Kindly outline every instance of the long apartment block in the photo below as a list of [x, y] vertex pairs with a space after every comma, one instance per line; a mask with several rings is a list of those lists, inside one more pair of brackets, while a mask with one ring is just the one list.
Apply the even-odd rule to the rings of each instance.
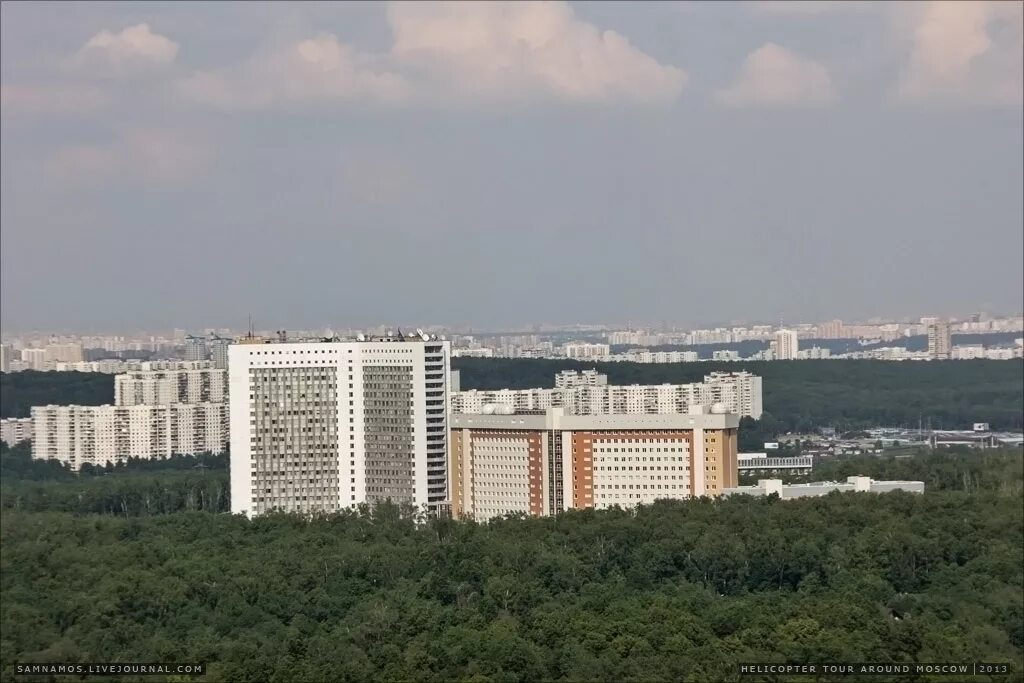
[[659, 500], [721, 495], [724, 489], [737, 486], [737, 415], [724, 412], [723, 406], [694, 406], [686, 413], [659, 415], [570, 415], [562, 408], [506, 414], [456, 414], [451, 416], [451, 508], [453, 516], [481, 521], [508, 514], [547, 515], [571, 509], [630, 507]]
[[115, 404], [123, 406], [128, 405], [158, 405], [176, 403], [187, 403], [226, 402], [228, 391], [228, 380], [227, 369], [203, 368], [133, 371], [115, 376]]
[[387, 500], [435, 513], [447, 508], [448, 421], [447, 410], [450, 363], [450, 343], [425, 335], [386, 337], [362, 341], [240, 343], [229, 347], [232, 511], [252, 516], [276, 510], [303, 513], [332, 512], [356, 505]]
[[227, 445], [227, 403], [203, 403], [193, 404], [178, 403], [165, 405], [102, 406], [54, 405], [32, 407], [31, 411], [33, 427], [32, 458], [58, 460], [76, 471], [86, 464], [101, 466], [123, 462], [129, 458], [152, 459], [185, 454], [222, 453]]
[[470, 414], [486, 412], [487, 406], [509, 406], [517, 411], [532, 410], [543, 410], [554, 407], [564, 408], [567, 414], [585, 415], [632, 414], [672, 414], [687, 413], [691, 406], [721, 403], [731, 412], [743, 417], [760, 418], [762, 413], [762, 378], [746, 372], [715, 372], [705, 376], [703, 382], [682, 384], [640, 385], [612, 385], [607, 383], [607, 377], [591, 371], [580, 373], [568, 371], [556, 375], [555, 388], [472, 390], [454, 392], [451, 401], [453, 414]]

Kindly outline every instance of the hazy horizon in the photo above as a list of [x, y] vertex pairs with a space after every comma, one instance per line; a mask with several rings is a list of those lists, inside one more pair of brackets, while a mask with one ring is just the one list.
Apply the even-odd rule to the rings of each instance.
[[1017, 3], [482, 3], [177, 4], [179, 3], [3, 3], [0, 36], [3, 152], [0, 167], [0, 322], [5, 330], [245, 328], [248, 314], [277, 328], [366, 327], [402, 320], [500, 330], [554, 321], [595, 320], [702, 327], [733, 320], [806, 322], [1024, 311], [1024, 147], [1021, 4]]

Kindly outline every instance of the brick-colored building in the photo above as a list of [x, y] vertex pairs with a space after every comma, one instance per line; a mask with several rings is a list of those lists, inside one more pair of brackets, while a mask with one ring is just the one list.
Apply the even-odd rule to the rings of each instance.
[[451, 416], [452, 442], [449, 487], [454, 517], [483, 520], [510, 513], [546, 515], [573, 508], [630, 507], [660, 499], [720, 495], [725, 488], [737, 486], [737, 417], [718, 406], [695, 406], [686, 414], [644, 415], [566, 415], [563, 408], [508, 414], [457, 414]]

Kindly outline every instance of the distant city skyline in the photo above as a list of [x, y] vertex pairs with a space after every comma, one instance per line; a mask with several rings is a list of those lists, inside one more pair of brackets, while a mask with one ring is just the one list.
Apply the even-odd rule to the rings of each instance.
[[[254, 333], [266, 336], [275, 336], [280, 332], [293, 337], [299, 334], [319, 334], [329, 330], [337, 334], [371, 333], [384, 331], [413, 333], [418, 328], [438, 333], [496, 335], [500, 334], [515, 335], [604, 332], [632, 330], [656, 333], [664, 331], [679, 332], [726, 329], [772, 328], [772, 330], [824, 326], [837, 322], [846, 327], [893, 325], [909, 326], [926, 325], [933, 320], [967, 323], [978, 317], [985, 321], [1020, 321], [1024, 316], [1024, 312], [997, 313], [976, 311], [950, 315], [915, 315], [898, 318], [873, 317], [861, 320], [830, 317], [818, 320], [766, 321], [735, 321], [689, 325], [663, 321], [651, 324], [582, 322], [559, 323], [536, 323], [517, 328], [478, 328], [467, 326], [452, 326], [433, 323], [382, 323], [358, 326], [337, 324], [321, 324], [284, 330], [280, 325], [266, 327], [253, 324]], [[170, 327], [145, 329], [96, 330], [70, 329], [1, 330], [3, 340], [31, 337], [123, 337], [131, 339], [146, 337], [166, 337], [215, 334], [229, 337], [247, 335], [247, 329], [218, 325], [210, 325], [188, 328], [178, 325]]]

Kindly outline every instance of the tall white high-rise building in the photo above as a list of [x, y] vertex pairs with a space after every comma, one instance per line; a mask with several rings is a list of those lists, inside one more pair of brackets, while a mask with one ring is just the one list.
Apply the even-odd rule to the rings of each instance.
[[11, 367], [10, 363], [13, 358], [13, 349], [11, 346], [4, 344], [0, 344], [0, 372], [9, 372]]
[[389, 500], [437, 513], [447, 508], [448, 417], [447, 400], [450, 366], [450, 343], [420, 335], [378, 338], [366, 341], [247, 343], [234, 344], [229, 349], [232, 511], [252, 516], [275, 510], [309, 513], [335, 511], [355, 505]]
[[950, 325], [946, 322], [937, 321], [928, 325], [928, 351], [930, 359], [941, 360], [946, 360], [950, 358], [952, 346]]
[[794, 330], [788, 330], [782, 329], [775, 332], [775, 352], [774, 359], [779, 360], [793, 360], [798, 358], [798, 333]]

